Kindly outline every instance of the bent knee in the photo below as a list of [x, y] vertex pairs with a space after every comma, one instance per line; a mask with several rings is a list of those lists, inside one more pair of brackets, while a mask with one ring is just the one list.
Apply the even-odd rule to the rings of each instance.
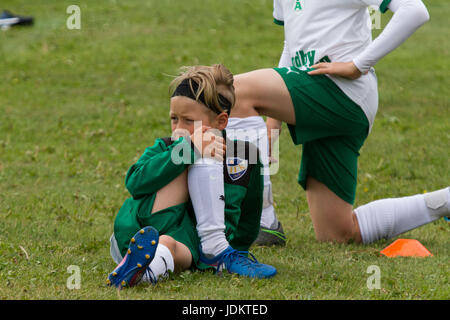
[[325, 228], [319, 229], [320, 230], [315, 229], [316, 236], [316, 240], [323, 242], [349, 243], [355, 242], [360, 243], [362, 242], [359, 229], [358, 223], [355, 215], [353, 214], [351, 222], [347, 220], [347, 223], [335, 224], [330, 225]]
[[151, 214], [165, 209], [174, 206], [187, 202], [189, 198], [188, 190], [187, 177], [187, 168], [178, 176], [166, 185], [157, 191], [155, 199], [153, 205]]
[[340, 229], [336, 229], [330, 232], [322, 233], [324, 232], [316, 232], [316, 240], [320, 242], [328, 242], [345, 243], [349, 243], [353, 241], [354, 240], [353, 231], [349, 229], [346, 229], [342, 228]]

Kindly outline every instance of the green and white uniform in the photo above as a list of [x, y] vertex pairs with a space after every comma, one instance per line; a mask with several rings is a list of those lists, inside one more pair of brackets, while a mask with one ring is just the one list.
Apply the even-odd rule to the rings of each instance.
[[[314, 64], [320, 61], [328, 62], [333, 61], [347, 62], [351, 61], [361, 53], [372, 42], [371, 27], [371, 20], [368, 9], [368, 4], [378, 4], [382, 12], [386, 11], [389, 0], [364, 1], [360, 0], [329, 0], [325, 1], [309, 0], [275, 0], [273, 14], [275, 23], [284, 25], [285, 38], [286, 44], [285, 48], [291, 64], [282, 67], [294, 66], [301, 70], [307, 70]], [[377, 80], [374, 69], [372, 67], [368, 73], [355, 80], [351, 80], [336, 76], [329, 76], [332, 81], [352, 100], [362, 108], [368, 119], [371, 127], [377, 111], [378, 101]]]
[[[359, 151], [372, 127], [378, 106], [377, 80], [373, 66], [376, 62], [403, 42], [422, 24], [427, 20], [423, 16], [423, 4], [418, 0], [329, 0], [325, 1], [307, 0], [274, 0], [274, 23], [284, 26], [285, 44], [279, 67], [274, 69], [281, 75], [290, 93], [295, 109], [296, 125], [288, 125], [294, 144], [303, 144], [302, 161], [298, 181], [306, 190], [306, 180], [309, 175], [323, 183], [342, 199], [350, 204], [354, 204], [357, 178], [357, 161]], [[329, 75], [311, 76], [306, 73], [311, 70], [311, 66], [319, 62], [348, 62], [353, 61], [357, 68], [365, 74], [355, 80]], [[388, 7], [395, 12], [393, 17], [385, 29], [378, 38], [372, 41], [371, 30], [371, 21], [368, 5], [378, 6], [381, 12], [385, 12]], [[418, 19], [414, 20], [416, 12]]]
[[[188, 138], [183, 137], [175, 141], [168, 138], [157, 139], [154, 145], [146, 149], [144, 153], [137, 162], [129, 170], [126, 177], [126, 186], [132, 196], [126, 200], [116, 217], [114, 225], [114, 233], [111, 239], [111, 253], [114, 260], [118, 260], [126, 254], [131, 237], [144, 226], [152, 226], [158, 230], [161, 235], [167, 235], [184, 244], [189, 248], [196, 266], [200, 268], [206, 267], [199, 264], [199, 248], [200, 242], [196, 229], [196, 220], [190, 201], [152, 213], [152, 209], [157, 192], [188, 168], [199, 157]], [[227, 139], [227, 152], [224, 158], [224, 171], [225, 231], [226, 237], [231, 246], [237, 250], [247, 251], [258, 235], [262, 206], [263, 184], [262, 167], [257, 148], [248, 142]], [[177, 153], [183, 161], [173, 161], [173, 152]]]

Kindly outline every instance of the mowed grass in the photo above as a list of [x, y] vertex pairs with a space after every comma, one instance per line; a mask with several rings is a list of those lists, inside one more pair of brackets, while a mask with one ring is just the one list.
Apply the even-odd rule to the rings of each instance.
[[[288, 242], [284, 248], [252, 247], [252, 251], [260, 261], [276, 266], [279, 274], [271, 280], [254, 280], [228, 275], [217, 277], [211, 273], [185, 272], [155, 286], [140, 286], [118, 292], [105, 286], [106, 275], [116, 266], [109, 255], [109, 241], [115, 216], [128, 194], [124, 186], [124, 177], [127, 170], [156, 138], [170, 135], [168, 112], [169, 99], [168, 86], [173, 76], [182, 65], [223, 63], [235, 74], [259, 68], [276, 66], [282, 49], [283, 29], [272, 24], [272, 0], [172, 1], [78, 1], [81, 11], [81, 30], [68, 30], [66, 9], [74, 1], [5, 1], [2, 6], [15, 12], [35, 16], [36, 22], [32, 28], [16, 28], [0, 33], [0, 253], [0, 299], [450, 299], [449, 263], [450, 225], [442, 219], [407, 233], [401, 237], [417, 239], [432, 252], [433, 257], [388, 259], [378, 253], [394, 239], [368, 245], [316, 243], [304, 193], [296, 181], [302, 147], [294, 147], [284, 126], [280, 146], [280, 171], [272, 177], [276, 210], [287, 234]], [[361, 152], [356, 206], [381, 198], [406, 196], [449, 186], [450, 98], [448, 22], [450, 3], [446, 0], [426, 1], [432, 19], [401, 47], [378, 64], [380, 106], [373, 130]], [[81, 288], [71, 290], [67, 286], [70, 265], [79, 266], [81, 273]], [[373, 264], [380, 268], [380, 289], [369, 290], [366, 283], [371, 274], [366, 271]], [[383, 15], [383, 27], [391, 14]]]

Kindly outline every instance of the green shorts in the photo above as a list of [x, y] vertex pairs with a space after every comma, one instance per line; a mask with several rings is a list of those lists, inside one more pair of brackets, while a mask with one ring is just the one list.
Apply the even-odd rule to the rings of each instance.
[[308, 175], [323, 183], [339, 197], [350, 204], [354, 204], [357, 181], [357, 159], [359, 155], [359, 151], [368, 135], [369, 127], [368, 119], [361, 108], [347, 96], [340, 89], [330, 78], [324, 75], [312, 76], [294, 67], [288, 68], [274, 68], [282, 77], [289, 91], [295, 110], [296, 125], [288, 125], [291, 136], [294, 144], [303, 144], [301, 164], [298, 179], [299, 184], [306, 190], [306, 182]]
[[[121, 260], [125, 255], [131, 238], [142, 228], [146, 226], [151, 226], [158, 230], [160, 236], [166, 235], [183, 244], [188, 248], [192, 256], [192, 267], [202, 270], [210, 269], [212, 267], [200, 262], [200, 239], [197, 232], [195, 214], [190, 201], [185, 203], [166, 208], [157, 212], [151, 213], [153, 206], [156, 193], [151, 196], [135, 200], [129, 197], [123, 204], [115, 220], [113, 237], [115, 241], [111, 240], [111, 254], [114, 260]], [[227, 239], [232, 245], [240, 250], [247, 248], [248, 238], [247, 233], [241, 234], [238, 232], [243, 232], [249, 228], [249, 221], [255, 221], [252, 214], [239, 215], [234, 211], [229, 210], [225, 214], [225, 230]], [[242, 191], [240, 185], [232, 191]], [[238, 224], [241, 226], [240, 231], [236, 230]], [[255, 224], [259, 228], [259, 222]], [[259, 221], [260, 214], [256, 220]], [[227, 194], [233, 196], [231, 192]]]
[[171, 237], [187, 246], [191, 253], [194, 265], [197, 265], [199, 260], [199, 249], [200, 241], [196, 229], [196, 224], [190, 202], [177, 205], [152, 213], [151, 212], [156, 194], [153, 196], [138, 200], [131, 198], [127, 199], [121, 208], [116, 218], [114, 228], [114, 234], [122, 258], [125, 254], [131, 237], [144, 226], [151, 226], [158, 230], [160, 235], [166, 235]]

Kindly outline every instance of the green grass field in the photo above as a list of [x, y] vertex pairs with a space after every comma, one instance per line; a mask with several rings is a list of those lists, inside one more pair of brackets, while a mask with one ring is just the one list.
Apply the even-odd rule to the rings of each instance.
[[[0, 299], [445, 299], [450, 299], [450, 225], [442, 219], [403, 235], [402, 238], [416, 238], [433, 253], [431, 258], [385, 258], [378, 253], [394, 240], [380, 241], [371, 245], [342, 245], [316, 242], [303, 190], [296, 182], [302, 147], [294, 147], [284, 126], [280, 146], [280, 171], [272, 177], [277, 212], [289, 239], [285, 248], [252, 247], [251, 251], [262, 261], [276, 266], [279, 274], [271, 280], [254, 280], [228, 275], [219, 278], [211, 273], [184, 272], [154, 287], [140, 286], [118, 292], [105, 286], [106, 275], [116, 266], [109, 255], [109, 241], [115, 216], [128, 194], [124, 186], [125, 173], [155, 138], [170, 135], [168, 84], [181, 65], [224, 63], [234, 74], [277, 65], [282, 48], [283, 28], [272, 24], [272, 0], [235, 0], [95, 1], [6, 0], [1, 2], [2, 9], [35, 16], [35, 26], [0, 31], [0, 247]], [[425, 0], [432, 19], [403, 45], [377, 65], [380, 96], [380, 106], [373, 130], [361, 152], [356, 206], [381, 198], [405, 196], [445, 187], [450, 181], [450, 83], [449, 0]], [[66, 7], [77, 3], [81, 9], [81, 30], [68, 30]], [[366, 284], [371, 264], [380, 267], [381, 289], [369, 290]], [[79, 266], [81, 273], [81, 289], [71, 289], [66, 286], [70, 274], [66, 269], [72, 265]], [[383, 15], [383, 27], [391, 14]]]

